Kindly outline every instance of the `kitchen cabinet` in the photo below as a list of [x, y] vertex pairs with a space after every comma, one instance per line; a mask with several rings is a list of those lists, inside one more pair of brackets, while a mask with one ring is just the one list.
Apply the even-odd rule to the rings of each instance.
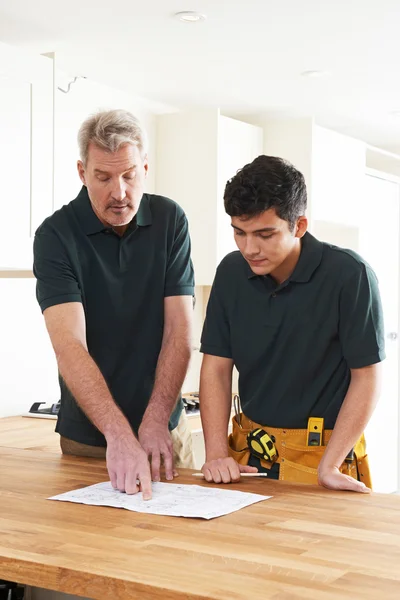
[[334, 229], [343, 228], [345, 242], [350, 238], [353, 247], [356, 242], [354, 230], [359, 224], [359, 215], [362, 210], [365, 187], [366, 155], [366, 143], [317, 125], [312, 118], [290, 118], [286, 119], [267, 119], [263, 120], [264, 132], [264, 153], [285, 158], [293, 163], [305, 176], [308, 194], [308, 205], [307, 214], [310, 224], [310, 230], [318, 235], [319, 230], [326, 231], [330, 224]]
[[17, 48], [0, 43], [0, 159], [2, 232], [0, 238], [0, 268], [30, 268], [32, 263], [32, 244], [34, 231], [47, 215], [52, 213], [53, 199], [53, 63], [49, 57], [30, 55]]
[[218, 109], [211, 109], [160, 115], [157, 119], [156, 193], [170, 197], [183, 207], [188, 218], [192, 244], [192, 255], [195, 271], [196, 285], [202, 286], [211, 285], [215, 274], [216, 267], [226, 254], [236, 249], [229, 217], [225, 213], [223, 202], [223, 195], [226, 182], [241, 168], [262, 153], [263, 133], [262, 128], [221, 115]]
[[312, 178], [312, 191], [313, 195], [312, 212], [314, 221], [321, 221], [339, 224], [348, 227], [355, 227], [359, 225], [360, 213], [363, 209], [363, 201], [365, 193], [366, 147], [364, 142], [322, 127], [315, 126], [313, 131]]

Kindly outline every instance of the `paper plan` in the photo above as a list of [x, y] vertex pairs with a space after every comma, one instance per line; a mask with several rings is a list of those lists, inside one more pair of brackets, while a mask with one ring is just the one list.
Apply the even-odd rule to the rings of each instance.
[[171, 516], [191, 517], [209, 519], [232, 513], [252, 504], [272, 498], [262, 495], [212, 487], [206, 487], [195, 485], [173, 484], [157, 482], [152, 484], [152, 492], [153, 496], [151, 500], [143, 501], [141, 493], [130, 495], [114, 490], [110, 482], [104, 482], [51, 497], [50, 500], [56, 500], [95, 505], [115, 507], [143, 513]]

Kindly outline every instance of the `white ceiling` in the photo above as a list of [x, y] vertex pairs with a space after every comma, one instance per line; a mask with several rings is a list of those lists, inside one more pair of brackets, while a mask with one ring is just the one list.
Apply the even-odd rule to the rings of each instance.
[[[74, 75], [78, 74], [172, 106], [220, 106], [224, 115], [256, 117], [261, 114], [314, 115], [319, 123], [392, 150], [400, 151], [400, 117], [395, 118], [389, 113], [400, 108], [400, 0], [394, 0], [172, 0], [11, 0], [0, 0], [0, 41], [27, 47], [39, 52], [57, 51], [60, 67]], [[180, 10], [196, 10], [207, 15], [205, 23], [183, 24], [170, 16]], [[317, 69], [329, 72], [325, 77], [314, 79], [301, 78], [300, 72]]]

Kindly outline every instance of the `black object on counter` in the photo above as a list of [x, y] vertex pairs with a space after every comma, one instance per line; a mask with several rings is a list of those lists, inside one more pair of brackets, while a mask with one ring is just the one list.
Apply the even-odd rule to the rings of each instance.
[[60, 406], [60, 401], [57, 402], [48, 407], [40, 409], [42, 408], [39, 407], [43, 404], [47, 404], [44, 402], [37, 402], [33, 403], [29, 411], [29, 413], [35, 414], [54, 415], [58, 415], [59, 410]]

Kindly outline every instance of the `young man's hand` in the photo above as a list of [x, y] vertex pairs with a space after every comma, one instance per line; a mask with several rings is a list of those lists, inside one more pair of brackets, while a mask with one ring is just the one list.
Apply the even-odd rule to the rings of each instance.
[[117, 489], [128, 494], [135, 494], [142, 490], [143, 500], [149, 500], [152, 496], [150, 467], [147, 455], [146, 453], [132, 433], [128, 434], [125, 433], [119, 436], [114, 436], [107, 439], [107, 449], [106, 456], [107, 466], [112, 486]]
[[206, 461], [201, 470], [205, 478], [208, 482], [221, 483], [229, 483], [239, 481], [241, 473], [249, 473], [258, 472], [257, 468], [246, 465], [241, 465], [235, 461], [232, 457], [225, 457]]
[[324, 467], [318, 470], [318, 484], [329, 489], [352, 491], [362, 493], [370, 493], [371, 489], [361, 482], [348, 475], [341, 473], [337, 467]]
[[153, 418], [147, 420], [145, 416], [138, 430], [138, 438], [141, 445], [151, 463], [151, 473], [153, 481], [160, 481], [160, 470], [161, 462], [164, 462], [166, 480], [171, 480], [179, 474], [174, 468], [173, 455], [173, 446], [171, 436], [168, 427], [168, 421], [158, 421]]

